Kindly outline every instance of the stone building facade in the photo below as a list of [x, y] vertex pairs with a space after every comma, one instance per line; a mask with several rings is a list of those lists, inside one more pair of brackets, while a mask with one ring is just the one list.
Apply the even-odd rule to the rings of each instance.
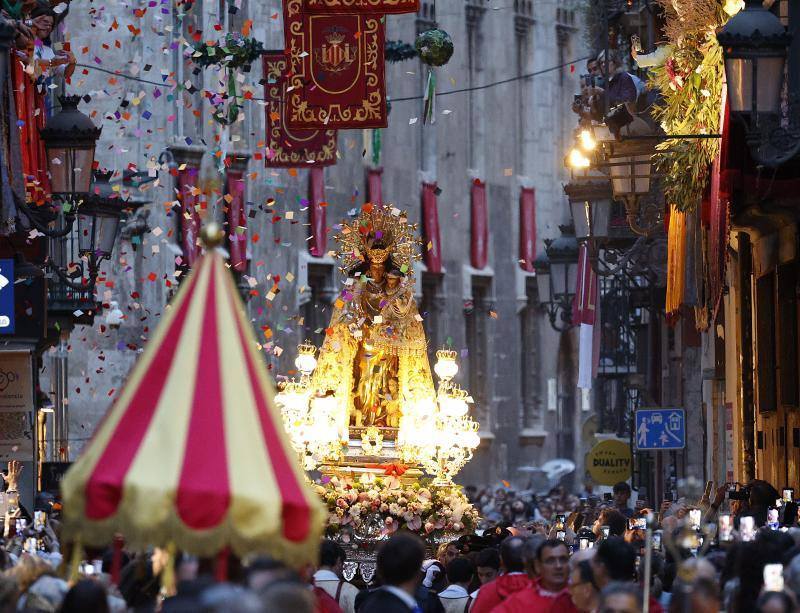
[[[569, 108], [585, 63], [578, 2], [545, 0], [441, 0], [435, 5], [424, 0], [419, 15], [386, 16], [386, 39], [412, 42], [416, 34], [436, 23], [451, 34], [456, 50], [450, 62], [438, 71], [439, 94], [434, 125], [423, 125], [421, 95], [426, 72], [418, 59], [387, 65], [387, 91], [393, 100], [389, 127], [383, 131], [381, 168], [369, 166], [361, 131], [339, 132], [339, 162], [324, 170], [324, 197], [329, 227], [368, 199], [368, 175], [380, 173], [382, 199], [408, 210], [413, 220], [420, 217], [422, 184], [436, 184], [444, 272], [437, 275], [418, 269], [418, 301], [432, 350], [448, 341], [462, 353], [460, 381], [475, 396], [483, 443], [460, 479], [463, 483], [494, 483], [502, 479], [524, 486], [532, 473], [523, 469], [560, 456], [575, 460], [580, 476], [586, 445], [580, 435], [591, 408], [576, 388], [577, 340], [574, 332], [555, 333], [539, 303], [534, 276], [519, 264], [519, 215], [522, 190], [534, 191], [537, 254], [570, 216], [562, 188], [566, 178], [562, 162], [576, 124]], [[69, 340], [69, 378], [70, 452], [73, 459], [122, 386], [146, 339], [151, 336], [182, 273], [179, 213], [174, 210], [177, 169], [184, 163], [199, 163], [205, 217], [223, 218], [225, 180], [215, 169], [211, 152], [219, 138], [245, 165], [249, 265], [241, 284], [256, 294], [248, 302], [249, 315], [264, 347], [263, 354], [276, 375], [292, 370], [295, 345], [306, 337], [319, 342], [341, 279], [330, 256], [312, 257], [308, 250], [309, 170], [274, 170], [263, 167], [265, 109], [258, 99], [245, 102], [244, 119], [223, 133], [211, 120], [202, 90], [218, 88], [219, 77], [210, 69], [197, 72], [180, 57], [195, 30], [202, 30], [204, 39], [222, 37], [216, 23], [235, 31], [248, 26], [267, 49], [282, 48], [281, 5], [277, 0], [236, 0], [237, 14], [227, 13], [228, 0], [198, 0], [181, 22], [166, 4], [135, 9], [127, 2], [108, 0], [105, 10], [76, 11], [67, 18], [67, 35], [81, 64], [67, 89], [91, 96], [83, 106], [104, 129], [96, 153], [101, 165], [121, 171], [133, 162], [140, 171], [161, 164], [160, 178], [137, 195], [146, 198], [148, 232], [141, 237], [124, 232], [97, 288], [100, 302], [117, 301], [126, 318], [119, 328], [108, 327], [100, 315], [92, 328], [76, 327]], [[470, 190], [476, 179], [485, 185], [489, 233], [488, 261], [481, 269], [471, 266]], [[245, 77], [260, 98], [260, 65]], [[45, 359], [41, 385], [47, 391], [52, 362]], [[462, 90], [502, 81], [508, 82], [470, 91]], [[196, 88], [176, 91], [171, 82]], [[327, 249], [335, 248], [330, 231]]]

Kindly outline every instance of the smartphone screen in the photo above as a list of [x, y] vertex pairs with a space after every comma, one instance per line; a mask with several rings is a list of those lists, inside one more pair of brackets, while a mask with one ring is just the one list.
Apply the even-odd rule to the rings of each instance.
[[774, 530], [778, 529], [780, 524], [779, 515], [779, 509], [775, 507], [769, 507], [767, 514], [767, 523], [768, 527]]
[[792, 488], [784, 488], [782, 491], [782, 498], [784, 502], [792, 502], [794, 498], [794, 489]]
[[699, 529], [702, 517], [702, 513], [701, 509], [691, 509], [689, 512], [689, 520], [690, 524], [693, 529]]
[[580, 550], [584, 550], [589, 549], [589, 546], [590, 542], [588, 538], [582, 537], [580, 538], [579, 539], [579, 548]]
[[609, 536], [610, 530], [609, 526], [601, 526], [601, 532], [604, 538], [608, 538]]
[[730, 514], [721, 514], [718, 519], [718, 526], [719, 542], [728, 542], [732, 540], [733, 524], [732, 518]]
[[640, 517], [636, 518], [632, 518], [628, 520], [628, 530], [646, 530], [646, 518]]
[[740, 518], [740, 532], [742, 541], [750, 541], [754, 540], [755, 536], [755, 527], [754, 518], [751, 516], [745, 516]]
[[35, 554], [37, 550], [38, 546], [38, 539], [35, 537], [29, 537], [25, 539], [23, 550], [30, 554]]
[[556, 532], [556, 538], [559, 540], [565, 540], [566, 533], [562, 530], [560, 530]]
[[659, 530], [653, 533], [652, 540], [652, 546], [655, 551], [660, 551], [662, 547], [662, 532]]
[[34, 529], [38, 532], [43, 531], [46, 523], [47, 516], [46, 512], [42, 511], [34, 511]]
[[780, 592], [784, 590], [783, 569], [783, 564], [765, 564], [763, 572], [763, 582], [765, 591], [773, 591]]

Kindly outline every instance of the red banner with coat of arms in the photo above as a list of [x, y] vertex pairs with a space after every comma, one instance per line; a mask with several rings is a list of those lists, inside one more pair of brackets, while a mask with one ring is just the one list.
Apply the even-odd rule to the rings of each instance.
[[396, 14], [414, 12], [419, 11], [419, 0], [303, 0], [303, 13], [312, 14], [338, 14], [345, 13]]
[[282, 50], [263, 54], [263, 68], [265, 84], [266, 114], [266, 142], [268, 149], [266, 160], [266, 167], [326, 166], [336, 163], [337, 131], [328, 129], [297, 130], [289, 128], [286, 123], [286, 72], [289, 60]]
[[286, 100], [286, 126], [291, 129], [354, 129], [387, 127], [387, 118], [384, 75], [384, 27], [381, 21], [383, 15], [361, 15], [355, 14], [319, 15], [303, 13], [303, 0], [284, 0], [284, 26], [287, 52], [289, 61]]

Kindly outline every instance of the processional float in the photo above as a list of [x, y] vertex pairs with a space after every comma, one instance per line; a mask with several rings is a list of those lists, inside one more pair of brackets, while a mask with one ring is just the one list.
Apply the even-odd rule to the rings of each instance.
[[415, 224], [409, 224], [406, 213], [390, 205], [365, 204], [357, 218], [342, 223], [337, 238], [340, 270], [345, 276], [320, 350], [308, 341], [300, 345], [295, 363], [300, 378], [286, 381], [275, 398], [294, 449], [307, 471], [320, 471], [315, 488], [328, 507], [327, 531], [345, 546], [349, 558], [345, 568], [346, 578], [352, 579], [358, 571], [367, 583], [373, 578], [375, 546], [398, 529], [412, 530], [433, 544], [458, 537], [475, 526], [477, 513], [452, 479], [471, 458], [479, 443], [478, 424], [469, 414], [471, 396], [453, 381], [458, 371], [457, 353], [451, 349], [437, 350], [434, 370], [439, 384], [434, 386], [425, 334], [414, 297], [414, 261], [419, 258]]

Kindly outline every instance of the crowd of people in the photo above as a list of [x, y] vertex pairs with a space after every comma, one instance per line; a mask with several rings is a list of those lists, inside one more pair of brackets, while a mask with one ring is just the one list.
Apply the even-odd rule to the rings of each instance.
[[[484, 518], [481, 530], [432, 547], [413, 534], [400, 531], [379, 543], [376, 575], [369, 585], [348, 582], [345, 573], [348, 552], [335, 540], [322, 541], [318, 564], [297, 570], [265, 556], [243, 561], [229, 556], [220, 577], [220, 559], [200, 559], [159, 549], [129, 555], [122, 550], [87, 551], [78, 573], [68, 580], [71, 553], [61, 551], [57, 504], [52, 497], [39, 496], [31, 513], [17, 503], [6, 513], [0, 561], [0, 611], [100, 613], [120, 611], [180, 613], [285, 611], [295, 613], [465, 613], [566, 612], [631, 613], [639, 611], [669, 612], [787, 613], [800, 610], [800, 527], [792, 490], [779, 492], [762, 480], [741, 486], [708, 487], [698, 500], [667, 500], [653, 510], [640, 501], [631, 507], [631, 488], [619, 482], [608, 495], [595, 496], [589, 486], [577, 497], [558, 487], [541, 497], [512, 491], [509, 487], [487, 489], [465, 488]], [[18, 467], [10, 466], [6, 496], [13, 493]]]

